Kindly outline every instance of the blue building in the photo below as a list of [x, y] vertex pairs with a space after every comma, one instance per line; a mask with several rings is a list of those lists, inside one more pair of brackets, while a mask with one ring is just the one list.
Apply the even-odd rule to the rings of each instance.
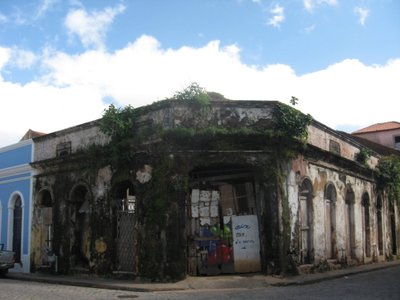
[[14, 251], [16, 263], [14, 268], [9, 272], [30, 272], [30, 245], [32, 193], [33, 170], [30, 165], [33, 159], [33, 144], [32, 139], [28, 139], [6, 147], [0, 148], [0, 243], [5, 244], [5, 249]]

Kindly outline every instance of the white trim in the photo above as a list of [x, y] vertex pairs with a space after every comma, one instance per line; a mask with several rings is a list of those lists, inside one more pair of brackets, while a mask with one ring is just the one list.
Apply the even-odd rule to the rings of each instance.
[[12, 179], [0, 181], [0, 185], [2, 184], [6, 184], [15, 182], [27, 180], [31, 180], [32, 179], [32, 175], [28, 176], [22, 177], [20, 177]]
[[27, 232], [28, 236], [27, 255], [27, 263], [24, 264], [24, 272], [28, 272], [29, 273], [31, 269], [30, 270], [31, 263], [30, 259], [31, 249], [32, 226], [33, 205], [33, 200], [34, 202], [33, 195], [33, 180], [31, 180], [30, 183], [29, 202], [28, 200], [29, 209], [28, 207], [29, 212], [28, 225], [28, 231], [30, 232]]
[[21, 207], [22, 211], [21, 222], [21, 251], [20, 256], [22, 261], [23, 254], [24, 242], [24, 211], [25, 203], [23, 195], [20, 191], [14, 191], [11, 195], [9, 199], [8, 206], [8, 229], [7, 246], [8, 250], [12, 251], [13, 247], [13, 238], [14, 230], [13, 225], [14, 217], [15, 201], [19, 195], [20, 199], [21, 197]]
[[2, 218], [3, 208], [1, 198], [0, 201], [0, 243], [2, 239], [1, 240], [2, 230]]
[[0, 169], [0, 178], [2, 178], [17, 175], [20, 173], [33, 172], [34, 169], [28, 164], [23, 164], [21, 165], [20, 165], [8, 168]]
[[32, 145], [33, 147], [33, 141], [32, 139], [28, 139], [11, 145], [0, 148], [0, 154], [6, 152], [20, 148], [25, 147], [23, 146]]

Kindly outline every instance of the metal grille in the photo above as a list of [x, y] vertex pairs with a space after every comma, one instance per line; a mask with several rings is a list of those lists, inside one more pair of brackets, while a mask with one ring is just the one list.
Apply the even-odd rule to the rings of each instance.
[[117, 244], [118, 270], [118, 271], [129, 272], [135, 272], [135, 247], [134, 228], [135, 214], [124, 211], [118, 212], [117, 226], [117, 235], [118, 239]]

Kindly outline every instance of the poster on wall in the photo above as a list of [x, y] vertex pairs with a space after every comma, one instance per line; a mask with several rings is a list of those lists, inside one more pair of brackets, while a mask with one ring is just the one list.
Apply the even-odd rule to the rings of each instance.
[[258, 220], [256, 215], [245, 215], [241, 216], [232, 216], [233, 243], [234, 263], [234, 270], [239, 273], [250, 272], [257, 272], [261, 270], [260, 255], [260, 248], [258, 224]]

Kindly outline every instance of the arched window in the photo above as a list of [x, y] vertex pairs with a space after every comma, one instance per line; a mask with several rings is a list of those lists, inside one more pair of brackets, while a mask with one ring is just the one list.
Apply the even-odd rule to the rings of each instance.
[[21, 262], [22, 239], [22, 207], [23, 205], [22, 200], [20, 195], [16, 195], [14, 199], [11, 209], [12, 220], [11, 227], [12, 245], [12, 249], [15, 253], [15, 260], [16, 264]]
[[335, 186], [331, 183], [326, 186], [324, 194], [325, 204], [325, 223], [326, 245], [326, 258], [336, 258], [336, 196], [337, 198]]
[[305, 264], [309, 264], [313, 262], [313, 208], [312, 204], [313, 194], [313, 189], [311, 181], [308, 179], [304, 179], [300, 187], [299, 201], [300, 213], [300, 220], [301, 242], [301, 247], [300, 252], [301, 256], [300, 259], [301, 263]]
[[347, 255], [351, 258], [355, 258], [355, 249], [356, 245], [355, 238], [355, 212], [354, 208], [355, 202], [355, 195], [351, 185], [347, 185], [346, 189], [345, 200], [346, 210], [347, 216], [346, 221], [347, 235], [347, 239], [346, 243], [347, 247]]
[[363, 223], [364, 246], [365, 256], [370, 258], [371, 254], [371, 248], [370, 219], [370, 215], [369, 211], [370, 203], [369, 196], [367, 192], [365, 192], [362, 197], [363, 217], [364, 225]]
[[382, 199], [380, 195], [379, 195], [377, 199], [376, 209], [377, 219], [377, 225], [378, 243], [378, 247], [379, 255], [383, 255], [383, 232], [382, 213]]

